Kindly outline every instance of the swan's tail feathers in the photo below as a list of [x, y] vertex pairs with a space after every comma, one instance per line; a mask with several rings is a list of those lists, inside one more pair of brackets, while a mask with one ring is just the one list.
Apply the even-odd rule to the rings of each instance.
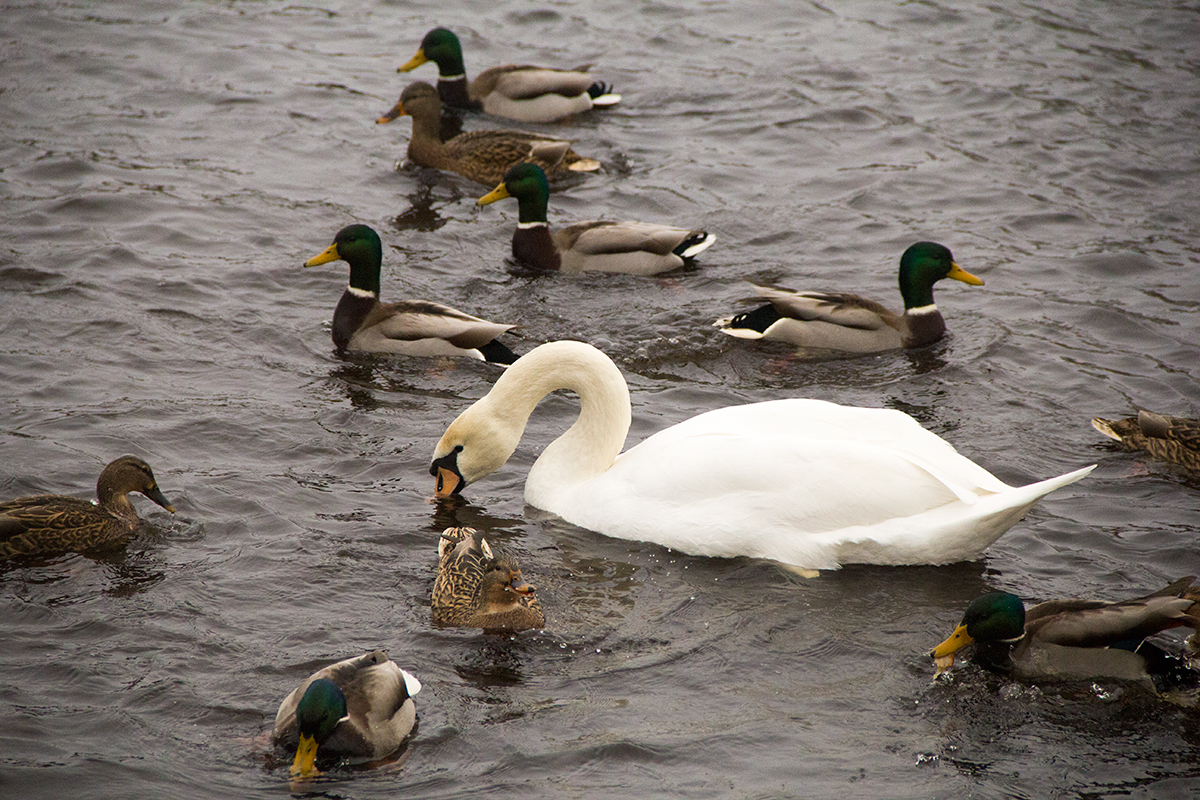
[[1025, 490], [1037, 490], [1037, 498], [1082, 479], [1095, 469], [1097, 465], [1093, 464], [1086, 467], [1052, 478], [1019, 488]]
[[691, 259], [712, 245], [716, 241], [716, 236], [705, 231], [696, 231], [674, 248], [673, 252], [680, 257], [686, 259]]
[[620, 94], [613, 93], [610, 86], [603, 82], [598, 81], [589, 88], [587, 93], [591, 98], [593, 106], [598, 107], [609, 107], [618, 104], [622, 99]]
[[1080, 480], [1092, 471], [1096, 464], [1069, 473], [1024, 486], [984, 495], [970, 505], [954, 502], [911, 517], [899, 518], [855, 532], [838, 531], [832, 538], [834, 557], [838, 563], [909, 564], [944, 564], [973, 560], [1015, 524], [1046, 494]]

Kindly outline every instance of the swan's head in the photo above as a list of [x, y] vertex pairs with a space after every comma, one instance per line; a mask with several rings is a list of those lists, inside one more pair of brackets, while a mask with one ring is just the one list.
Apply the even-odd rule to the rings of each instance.
[[513, 453], [523, 432], [524, 420], [506, 419], [492, 410], [489, 396], [485, 396], [463, 412], [447, 429], [435, 449], [429, 472], [436, 478], [435, 497], [444, 498], [459, 493], [465, 486], [478, 480], [499, 469]]

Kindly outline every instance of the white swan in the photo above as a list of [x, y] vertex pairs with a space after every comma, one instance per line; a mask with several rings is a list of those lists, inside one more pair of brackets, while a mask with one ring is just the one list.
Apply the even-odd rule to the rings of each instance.
[[1095, 465], [1023, 487], [1011, 487], [956, 452], [952, 446], [900, 411], [842, 406], [822, 401], [792, 398], [709, 411], [658, 433], [620, 454], [631, 420], [629, 393], [622, 374], [608, 357], [588, 344], [561, 340], [541, 345], [517, 360], [483, 397], [462, 413], [448, 428], [435, 449], [430, 471], [437, 479], [436, 496], [445, 497], [498, 469], [511, 456], [537, 403], [552, 390], [568, 389], [580, 395], [582, 410], [570, 429], [547, 447], [528, 472], [525, 501], [582, 527], [618, 538], [649, 541], [693, 555], [761, 557], [808, 569], [830, 569], [846, 563], [941, 564], [973, 559], [1016, 522], [1045, 494], [1083, 478]]

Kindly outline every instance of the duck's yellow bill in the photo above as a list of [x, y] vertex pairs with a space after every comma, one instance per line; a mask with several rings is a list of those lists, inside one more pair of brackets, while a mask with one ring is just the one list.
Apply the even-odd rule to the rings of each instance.
[[483, 197], [478, 199], [477, 205], [485, 205], [493, 203], [499, 200], [511, 197], [504, 183], [502, 183]]
[[290, 777], [295, 778], [307, 778], [316, 775], [315, 761], [318, 745], [314, 738], [306, 735], [301, 735], [296, 755], [290, 770]]
[[423, 49], [418, 49], [415, 55], [407, 62], [403, 65], [397, 68], [397, 72], [408, 72], [420, 66], [429, 60], [424, 53]]
[[944, 658], [951, 655], [966, 646], [973, 643], [973, 639], [967, 631], [966, 625], [959, 625], [951, 635], [934, 649], [931, 654], [935, 660]]
[[957, 263], [952, 262], [952, 267], [947, 277], [972, 285], [976, 285], [980, 286], [984, 285], [984, 281], [961, 268]]
[[311, 267], [335, 261], [340, 259], [336, 243], [331, 245], [319, 254], [306, 261], [304, 267]]

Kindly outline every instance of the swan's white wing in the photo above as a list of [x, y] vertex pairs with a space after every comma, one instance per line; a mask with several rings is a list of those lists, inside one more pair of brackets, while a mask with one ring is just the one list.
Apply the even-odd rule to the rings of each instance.
[[695, 417], [655, 435], [625, 453], [602, 475], [566, 489], [543, 507], [576, 524], [619, 538], [651, 541], [692, 554], [719, 556], [750, 555], [810, 568], [831, 568], [847, 562], [888, 564], [945, 563], [975, 557], [1047, 492], [1083, 477], [1089, 469], [1027, 487], [1010, 488], [900, 411], [846, 407], [812, 400], [786, 400], [722, 409]]

